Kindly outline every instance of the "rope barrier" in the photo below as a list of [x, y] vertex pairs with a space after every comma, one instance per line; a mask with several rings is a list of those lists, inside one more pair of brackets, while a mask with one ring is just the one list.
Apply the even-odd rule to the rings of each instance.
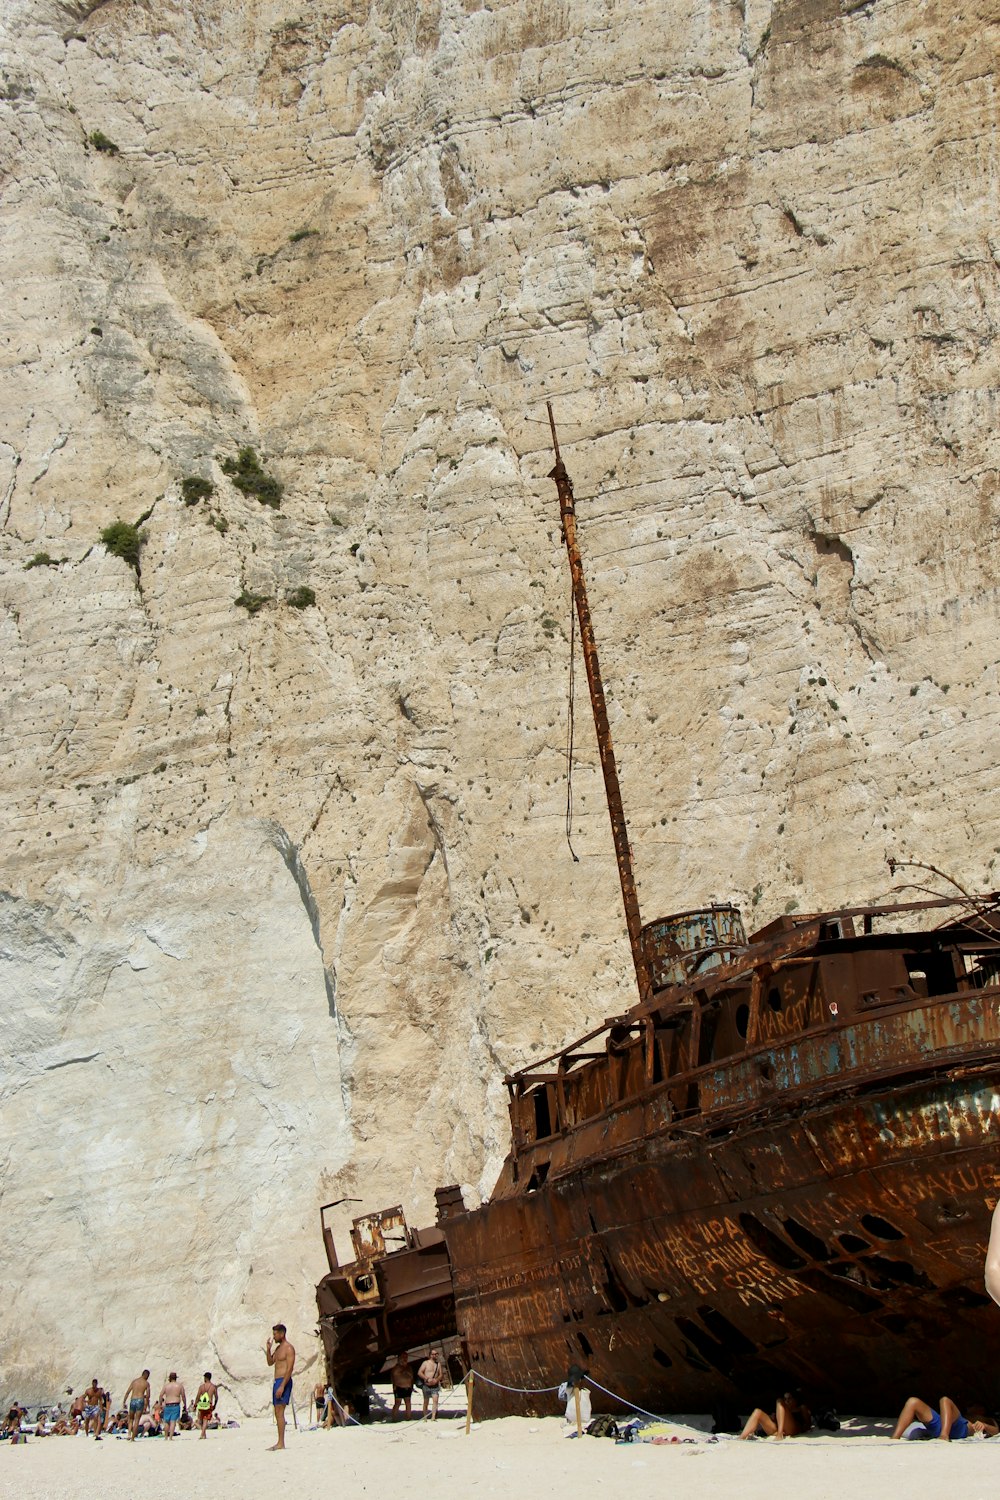
[[[587, 1374], [586, 1385], [607, 1395], [629, 1409], [656, 1421], [663, 1421], [668, 1419], [641, 1407], [603, 1386]], [[517, 1394], [533, 1394], [554, 1393], [559, 1391], [560, 1386], [536, 1388], [521, 1388], [503, 1384], [490, 1378], [474, 1367], [470, 1367], [475, 1374], [476, 1378], [496, 1388]]]
[[635, 1412], [648, 1417], [656, 1421], [663, 1421], [668, 1419], [646, 1410], [628, 1401], [623, 1397], [604, 1387], [587, 1375], [586, 1380], [589, 1385], [614, 1399]]
[[558, 1392], [559, 1386], [536, 1388], [520, 1388], [506, 1385], [491, 1379], [474, 1367], [469, 1367], [475, 1375], [477, 1380], [481, 1380], [496, 1388], [518, 1394], [530, 1394], [553, 1393]]

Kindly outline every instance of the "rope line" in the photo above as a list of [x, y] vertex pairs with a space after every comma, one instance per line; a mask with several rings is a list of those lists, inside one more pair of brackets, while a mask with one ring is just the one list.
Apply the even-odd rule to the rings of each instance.
[[[617, 1401], [631, 1410], [657, 1421], [664, 1421], [669, 1419], [641, 1407], [603, 1386], [587, 1374], [586, 1384]], [[470, 1367], [470, 1371], [476, 1378], [499, 1389], [518, 1394], [537, 1394], [558, 1392], [560, 1386], [536, 1388], [521, 1388], [503, 1384], [490, 1378], [474, 1367]]]
[[477, 1380], [481, 1380], [499, 1389], [518, 1394], [530, 1394], [553, 1393], [559, 1391], [559, 1386], [536, 1388], [522, 1388], [510, 1386], [491, 1379], [474, 1367], [470, 1367], [470, 1373], [474, 1374]]
[[586, 1379], [588, 1384], [634, 1411], [658, 1421], [664, 1421], [668, 1419], [647, 1410], [628, 1401], [623, 1397], [601, 1385], [588, 1375]]

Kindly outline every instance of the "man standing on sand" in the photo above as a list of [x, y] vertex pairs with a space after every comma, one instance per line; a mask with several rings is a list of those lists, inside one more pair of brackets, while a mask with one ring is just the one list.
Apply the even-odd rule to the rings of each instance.
[[430, 1420], [437, 1421], [438, 1407], [443, 1370], [439, 1349], [432, 1348], [428, 1356], [419, 1367], [416, 1378], [422, 1383], [423, 1395], [423, 1420], [427, 1420], [429, 1404], [431, 1409]]
[[141, 1417], [148, 1409], [150, 1397], [149, 1370], [144, 1368], [140, 1377], [135, 1378], [127, 1389], [123, 1403], [128, 1413], [128, 1424], [129, 1440], [134, 1442]]
[[93, 1377], [89, 1387], [85, 1391], [82, 1398], [83, 1403], [82, 1414], [85, 1437], [89, 1435], [93, 1425], [95, 1440], [101, 1441], [101, 1430], [103, 1426], [104, 1414], [102, 1402], [102, 1392], [98, 1382], [97, 1377]]
[[409, 1360], [406, 1350], [398, 1355], [390, 1373], [394, 1400], [391, 1415], [391, 1421], [397, 1421], [400, 1404], [404, 1409], [404, 1420], [410, 1420], [412, 1415], [411, 1406], [415, 1374]]
[[168, 1440], [174, 1437], [182, 1406], [186, 1406], [186, 1394], [183, 1384], [178, 1380], [176, 1372], [171, 1372], [161, 1391], [159, 1401], [163, 1409], [163, 1424], [165, 1436]]
[[200, 1438], [205, 1440], [208, 1424], [214, 1412], [218, 1398], [218, 1390], [212, 1379], [211, 1372], [204, 1372], [204, 1377], [196, 1395], [195, 1409], [200, 1432]]
[[268, 1365], [274, 1368], [275, 1374], [272, 1390], [272, 1401], [278, 1434], [277, 1442], [267, 1451], [284, 1451], [286, 1409], [292, 1397], [292, 1377], [295, 1360], [295, 1350], [287, 1340], [285, 1324], [273, 1325], [272, 1336], [268, 1338], [265, 1348], [265, 1352]]

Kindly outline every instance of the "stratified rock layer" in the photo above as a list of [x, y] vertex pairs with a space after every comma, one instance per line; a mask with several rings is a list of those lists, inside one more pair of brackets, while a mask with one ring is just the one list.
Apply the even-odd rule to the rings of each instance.
[[[617, 882], [586, 700], [578, 700], [573, 863], [564, 839], [569, 610], [544, 401], [552, 398], [578, 506], [645, 915], [735, 898], [752, 924], [783, 911], [884, 896], [888, 854], [929, 859], [972, 885], [992, 884], [997, 853], [997, 285], [994, 7], [844, 1], [344, 0], [339, 4], [10, 0], [0, 21], [0, 539], [3, 1068], [2, 1395], [37, 1399], [97, 1372], [118, 1386], [139, 1367], [213, 1370], [247, 1409], [265, 1399], [260, 1343], [276, 1317], [313, 1360], [311, 1286], [323, 1268], [317, 1206], [343, 1196], [429, 1215], [438, 1180], [487, 1192], [506, 1145], [502, 1072], [620, 1008], [631, 996]], [[279, 511], [236, 489], [219, 464], [247, 444], [286, 489]], [[143, 529], [139, 575], [98, 539], [119, 518]], [[208, 478], [214, 494], [185, 505], [181, 480]]]

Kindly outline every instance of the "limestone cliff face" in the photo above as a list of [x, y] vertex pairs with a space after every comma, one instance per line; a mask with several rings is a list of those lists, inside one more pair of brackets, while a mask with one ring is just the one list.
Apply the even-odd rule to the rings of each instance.
[[[0, 23], [0, 529], [2, 929], [2, 1394], [37, 1399], [65, 1380], [212, 1366], [247, 1410], [263, 1401], [261, 1337], [278, 1316], [313, 1359], [311, 1286], [322, 1270], [317, 1205], [344, 1195], [429, 1216], [438, 1180], [487, 1192], [507, 1142], [501, 1074], [630, 1000], [614, 859], [585, 699], [579, 701], [573, 864], [564, 835], [568, 602], [543, 402], [553, 399], [576, 495], [645, 916], [732, 897], [754, 925], [780, 911], [883, 896], [888, 853], [932, 859], [972, 885], [996, 883], [998, 282], [995, 6], [873, 0], [336, 0], [297, 7], [292, 0], [7, 0]], [[219, 463], [248, 444], [286, 489], [279, 511], [238, 490]], [[140, 523], [140, 572], [98, 541], [114, 520]], [[196, 475], [215, 492], [185, 505], [180, 482]]]

